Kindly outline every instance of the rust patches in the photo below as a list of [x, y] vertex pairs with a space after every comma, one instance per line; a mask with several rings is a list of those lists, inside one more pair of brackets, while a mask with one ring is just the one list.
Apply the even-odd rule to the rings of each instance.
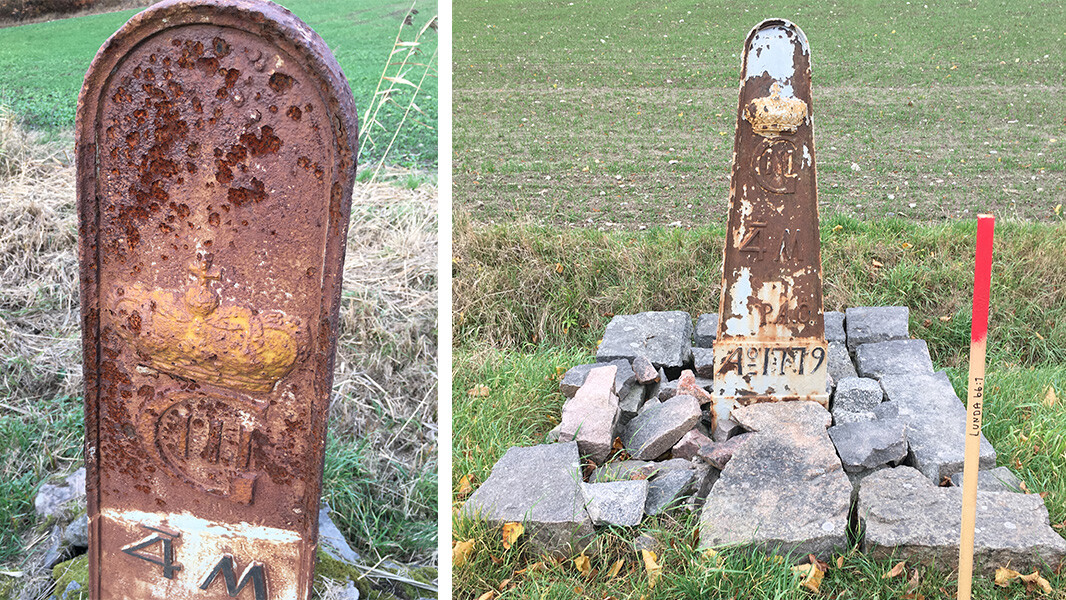
[[282, 144], [281, 140], [274, 132], [273, 127], [266, 125], [261, 127], [259, 136], [252, 133], [246, 133], [240, 136], [241, 143], [245, 144], [252, 156], [257, 156], [277, 153], [280, 149]]
[[294, 79], [289, 75], [279, 72], [275, 72], [270, 77], [268, 83], [269, 87], [277, 93], [280, 94], [285, 94], [293, 87]]
[[286, 110], [286, 115], [295, 121], [300, 121], [302, 117], [302, 110], [297, 106], [291, 106]]

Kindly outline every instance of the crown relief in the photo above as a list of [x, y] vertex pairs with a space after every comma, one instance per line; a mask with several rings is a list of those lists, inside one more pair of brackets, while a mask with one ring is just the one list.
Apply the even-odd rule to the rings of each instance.
[[111, 304], [120, 321], [117, 334], [133, 346], [149, 367], [170, 375], [249, 392], [268, 392], [293, 369], [296, 361], [308, 353], [310, 334], [301, 319], [278, 311], [256, 311], [247, 307], [223, 303], [209, 282], [221, 280], [221, 270], [212, 266], [211, 255], [201, 256], [189, 264], [190, 283], [186, 289], [149, 289], [138, 283], [116, 293]]
[[764, 137], [777, 137], [783, 134], [793, 134], [806, 119], [807, 111], [807, 104], [795, 97], [782, 97], [780, 84], [775, 81], [771, 86], [769, 96], [757, 98], [751, 101], [746, 108], [746, 115], [753, 128], [754, 132]]

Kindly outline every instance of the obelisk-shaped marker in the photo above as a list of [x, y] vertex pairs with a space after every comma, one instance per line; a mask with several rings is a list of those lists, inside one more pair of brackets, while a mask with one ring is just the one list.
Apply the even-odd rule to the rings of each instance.
[[813, 400], [827, 406], [826, 380], [828, 357], [824, 328], [814, 149], [812, 131], [810, 50], [804, 33], [789, 21], [774, 19], [759, 23], [748, 36], [744, 48], [724, 261], [718, 337], [714, 347], [714, 403], [721, 417], [731, 405], [783, 400]]
[[288, 11], [270, 2], [242, 0], [167, 0], [134, 17], [104, 44], [87, 73], [77, 112], [77, 152], [88, 481], [90, 591], [93, 599], [299, 600], [309, 598], [314, 565], [323, 461], [346, 236], [356, 158], [357, 130], [352, 92], [325, 42]]

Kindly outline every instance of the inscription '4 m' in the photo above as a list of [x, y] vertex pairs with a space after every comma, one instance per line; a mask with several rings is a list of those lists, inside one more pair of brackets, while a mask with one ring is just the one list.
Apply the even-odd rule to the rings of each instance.
[[[223, 554], [212, 568], [205, 575], [198, 586], [202, 590], [208, 590], [220, 574], [223, 578], [227, 593], [231, 597], [236, 597], [250, 582], [255, 600], [267, 600], [266, 566], [258, 561], [251, 561], [238, 578], [236, 574], [235, 559], [231, 554]], [[149, 536], [123, 547], [121, 551], [130, 556], [162, 567], [164, 578], [175, 579], [177, 572], [182, 570], [183, 566], [175, 560], [174, 541], [182, 536], [179, 531], [141, 525], [153, 533]], [[150, 554], [144, 551], [157, 544], [161, 546], [159, 555]]]
[[799, 236], [799, 229], [785, 228], [780, 237], [780, 243], [776, 243], [766, 230], [767, 222], [753, 221], [747, 224], [747, 232], [740, 242], [738, 250], [754, 257], [756, 261], [764, 261], [771, 251], [776, 250], [773, 260], [777, 262], [788, 262], [793, 260], [797, 255]]

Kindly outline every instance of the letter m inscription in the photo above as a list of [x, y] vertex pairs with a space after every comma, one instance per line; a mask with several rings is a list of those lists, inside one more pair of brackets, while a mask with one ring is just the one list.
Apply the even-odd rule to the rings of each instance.
[[221, 573], [226, 584], [227, 592], [230, 597], [236, 597], [243, 588], [251, 581], [253, 586], [255, 600], [266, 600], [267, 596], [265, 572], [265, 568], [263, 564], [257, 561], [250, 562], [238, 580], [234, 568], [234, 558], [228, 554], [224, 554], [215, 566], [207, 575], [199, 587], [203, 590], [207, 590], [216, 577]]

